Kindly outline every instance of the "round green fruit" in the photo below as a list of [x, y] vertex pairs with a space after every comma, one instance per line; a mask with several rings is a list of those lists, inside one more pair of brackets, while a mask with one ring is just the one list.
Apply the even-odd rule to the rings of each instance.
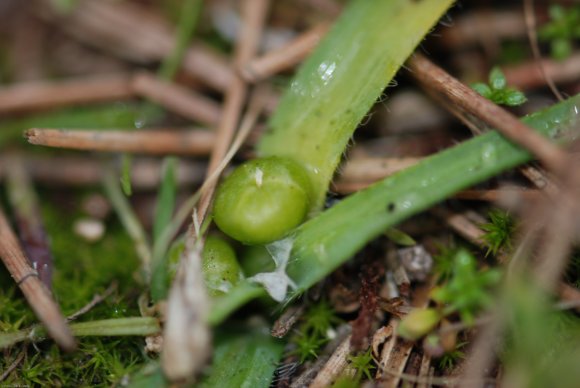
[[226, 293], [244, 277], [242, 271], [241, 267], [238, 263], [234, 249], [225, 241], [219, 237], [211, 236], [207, 236], [202, 254], [203, 263], [202, 266], [203, 275], [208, 291], [211, 296], [218, 296]]
[[267, 157], [246, 162], [237, 168], [223, 182], [217, 190], [214, 207], [214, 219], [219, 228], [225, 233], [237, 240], [247, 244], [266, 244], [281, 238], [301, 223], [309, 212], [311, 191], [309, 178], [304, 168], [296, 162], [290, 159], [279, 157]]

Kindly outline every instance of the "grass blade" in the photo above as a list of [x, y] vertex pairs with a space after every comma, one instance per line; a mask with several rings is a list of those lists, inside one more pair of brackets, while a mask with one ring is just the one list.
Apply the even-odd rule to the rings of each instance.
[[[385, 179], [351, 196], [299, 227], [295, 233], [291, 260], [288, 266], [288, 274], [297, 284], [296, 296], [325, 277], [351, 257], [368, 242], [381, 234], [387, 229], [445, 199], [456, 192], [530, 160], [532, 155], [513, 144], [496, 132], [489, 132], [425, 159], [418, 164]], [[564, 137], [575, 136], [571, 132], [579, 121], [580, 94], [565, 101], [522, 119], [525, 123], [554, 140], [561, 141]], [[246, 282], [242, 282], [214, 304], [209, 320], [213, 324], [221, 322], [227, 315], [249, 300], [266, 292]]]
[[355, 0], [344, 12], [327, 36], [303, 65], [292, 82], [270, 122], [270, 131], [264, 135], [257, 149], [262, 156], [288, 156], [304, 164], [309, 171], [315, 194], [314, 210], [322, 205], [329, 183], [354, 131], [407, 58], [453, 1], [449, 0], [425, 0], [421, 1], [403, 0]]
[[[160, 238], [165, 230], [171, 223], [174, 210], [177, 187], [176, 180], [176, 168], [177, 158], [173, 157], [169, 157], [164, 160], [163, 176], [161, 186], [159, 190], [155, 211], [155, 215], [153, 229], [153, 234], [154, 248], [158, 243]], [[153, 256], [152, 263], [151, 285], [150, 286], [153, 300], [156, 301], [163, 299], [167, 296], [168, 274], [167, 261], [167, 254]]]

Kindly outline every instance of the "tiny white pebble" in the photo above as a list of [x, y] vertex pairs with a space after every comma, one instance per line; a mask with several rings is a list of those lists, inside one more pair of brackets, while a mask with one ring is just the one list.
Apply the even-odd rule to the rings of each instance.
[[82, 218], [75, 221], [73, 227], [74, 233], [86, 241], [91, 242], [95, 242], [101, 239], [105, 232], [105, 227], [102, 221], [92, 218]]
[[255, 173], [255, 180], [258, 187], [261, 187], [263, 182], [263, 172], [262, 170], [258, 168]]

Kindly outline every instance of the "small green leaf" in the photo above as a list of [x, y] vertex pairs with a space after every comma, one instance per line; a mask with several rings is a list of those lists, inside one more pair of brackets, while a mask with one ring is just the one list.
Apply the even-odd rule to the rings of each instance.
[[164, 160], [162, 183], [159, 191], [155, 211], [153, 230], [153, 241], [156, 242], [163, 231], [171, 221], [172, 215], [174, 210], [177, 187], [176, 180], [176, 165], [177, 159], [174, 157], [169, 157]]
[[120, 181], [123, 192], [126, 196], [132, 196], [131, 177], [131, 172], [132, 156], [128, 154], [123, 154], [122, 159], [122, 164]]
[[494, 209], [488, 213], [491, 222], [480, 225], [481, 229], [487, 233], [482, 237], [488, 247], [487, 255], [491, 254], [496, 255], [503, 248], [511, 248], [511, 238], [515, 229], [515, 223], [508, 213], [500, 210]]
[[510, 89], [505, 95], [504, 100], [504, 104], [508, 106], [518, 106], [526, 102], [528, 100], [522, 92], [516, 90]]
[[477, 93], [486, 98], [490, 98], [492, 94], [492, 92], [491, 88], [487, 85], [483, 83], [476, 83], [471, 85], [472, 89], [474, 89]]
[[352, 355], [348, 357], [349, 363], [350, 361], [350, 366], [356, 370], [355, 381], [360, 381], [364, 376], [369, 380], [373, 380], [373, 377], [370, 371], [377, 368], [373, 365], [374, 361], [373, 357], [371, 353], [372, 349], [371, 350], [370, 346], [368, 350], [357, 355]]
[[475, 258], [466, 250], [459, 250], [454, 259], [454, 264], [453, 275], [449, 281], [432, 292], [432, 298], [436, 301], [447, 305], [443, 310], [445, 315], [458, 312], [464, 323], [469, 325], [473, 323], [475, 315], [482, 309], [489, 306], [492, 301], [489, 291], [489, 288], [496, 284], [501, 279], [501, 273], [497, 270], [478, 271]]
[[396, 228], [388, 228], [384, 233], [387, 238], [396, 244], [404, 246], [413, 246], [417, 244], [415, 240], [409, 235]]
[[553, 39], [550, 46], [551, 48], [551, 55], [554, 59], [559, 60], [563, 60], [567, 58], [571, 55], [572, 51], [572, 45], [570, 40], [561, 38], [559, 39]]
[[497, 90], [501, 90], [505, 88], [506, 86], [506, 79], [502, 71], [501, 71], [499, 67], [494, 67], [491, 71], [489, 77], [489, 81], [491, 89]]
[[565, 17], [565, 12], [563, 7], [559, 5], [553, 5], [549, 8], [549, 12], [550, 18], [554, 21], [563, 20]]
[[432, 308], [420, 309], [418, 308], [413, 310], [406, 316], [402, 319], [398, 327], [397, 331], [400, 336], [411, 341], [419, 339], [431, 331], [438, 324], [442, 317], [438, 311]]

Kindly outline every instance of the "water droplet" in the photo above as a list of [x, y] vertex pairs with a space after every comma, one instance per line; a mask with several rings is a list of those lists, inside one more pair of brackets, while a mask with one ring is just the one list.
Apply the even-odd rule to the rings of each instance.
[[146, 124], [146, 120], [143, 118], [137, 118], [134, 120], [134, 124], [135, 128], [139, 129], [143, 128]]
[[492, 144], [489, 143], [484, 145], [483, 146], [481, 150], [480, 157], [483, 164], [484, 165], [489, 165], [495, 163], [495, 162], [497, 158], [497, 152], [496, 147]]
[[327, 84], [332, 78], [334, 74], [334, 72], [336, 68], [336, 63], [334, 62], [322, 62], [319, 66], [317, 70], [320, 77], [323, 82], [323, 84]]

